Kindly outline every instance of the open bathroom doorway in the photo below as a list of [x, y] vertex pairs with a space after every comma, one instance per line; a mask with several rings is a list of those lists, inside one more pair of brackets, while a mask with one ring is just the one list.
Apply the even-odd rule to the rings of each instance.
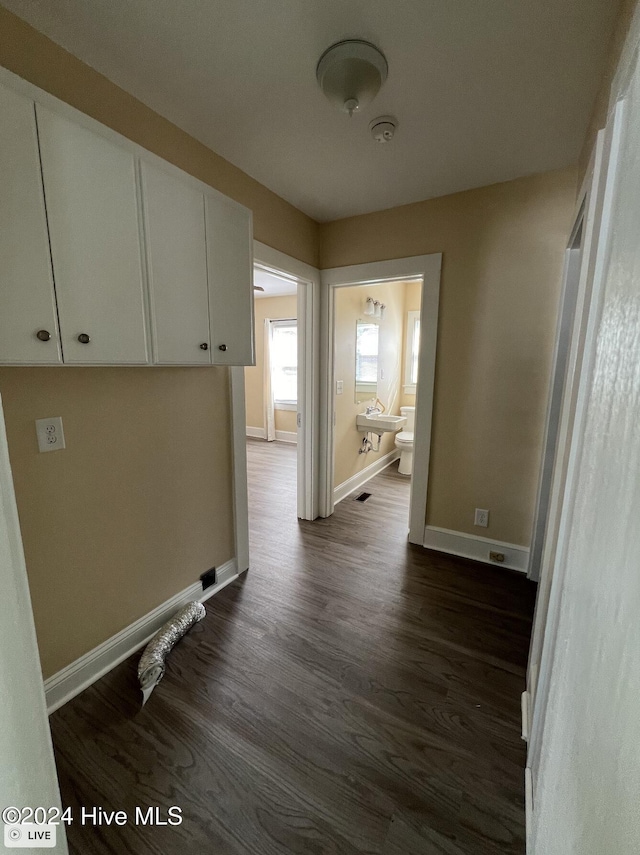
[[[365, 484], [383, 470], [396, 478], [397, 496], [407, 495], [407, 516], [410, 542], [424, 544], [435, 364], [441, 255], [430, 255], [322, 271], [323, 289], [322, 397], [326, 415], [321, 424], [321, 516], [331, 515], [337, 502], [368, 492]], [[409, 482], [403, 494], [399, 481]]]

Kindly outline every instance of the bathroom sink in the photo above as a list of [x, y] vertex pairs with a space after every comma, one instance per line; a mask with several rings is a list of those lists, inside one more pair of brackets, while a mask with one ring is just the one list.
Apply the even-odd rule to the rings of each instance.
[[396, 432], [402, 429], [405, 425], [407, 420], [405, 416], [390, 415], [379, 413], [374, 413], [368, 414], [362, 413], [357, 415], [356, 422], [357, 426], [362, 430], [376, 432], [374, 433]]

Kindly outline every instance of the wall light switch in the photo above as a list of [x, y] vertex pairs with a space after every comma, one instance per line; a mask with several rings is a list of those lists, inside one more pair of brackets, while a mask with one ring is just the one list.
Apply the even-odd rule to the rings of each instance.
[[342, 395], [343, 393], [343, 381], [341, 380], [337, 380], [336, 383], [336, 395]]
[[62, 421], [62, 417], [54, 417], [46, 419], [39, 419], [35, 421], [39, 452], [47, 452], [65, 449], [65, 442]]

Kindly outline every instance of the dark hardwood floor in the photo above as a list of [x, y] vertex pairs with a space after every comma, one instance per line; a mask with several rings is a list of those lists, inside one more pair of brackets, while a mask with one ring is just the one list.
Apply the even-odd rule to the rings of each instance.
[[[408, 480], [390, 467], [366, 485], [372, 496], [365, 504], [346, 498], [330, 519], [299, 523], [295, 517], [295, 448], [250, 440], [248, 451], [252, 561], [249, 573], [207, 602], [207, 618], [171, 652], [165, 677], [143, 711], [139, 710], [135, 655], [52, 716], [51, 722], [64, 802], [72, 807], [76, 821], [67, 829], [72, 853], [263, 855], [306, 852], [310, 855], [487, 855], [524, 852], [523, 774], [525, 751], [520, 736], [520, 694], [523, 689], [534, 596], [533, 586], [517, 574], [407, 545]], [[81, 826], [80, 805], [126, 810], [133, 821], [136, 806], [182, 807], [184, 820], [181, 826]]]

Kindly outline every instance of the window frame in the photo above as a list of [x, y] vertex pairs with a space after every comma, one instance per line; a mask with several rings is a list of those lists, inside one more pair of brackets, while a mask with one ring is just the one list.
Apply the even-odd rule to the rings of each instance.
[[[272, 354], [272, 376], [271, 380], [274, 391], [274, 409], [282, 411], [297, 411], [298, 407], [297, 394], [295, 400], [287, 399], [278, 399], [275, 395], [275, 387], [273, 381], [273, 352]], [[296, 318], [279, 318], [277, 319], [270, 319], [271, 331], [271, 345], [273, 350], [274, 337], [273, 334], [277, 328], [288, 327], [295, 327], [297, 336], [298, 323]], [[296, 372], [298, 366], [296, 360]]]

